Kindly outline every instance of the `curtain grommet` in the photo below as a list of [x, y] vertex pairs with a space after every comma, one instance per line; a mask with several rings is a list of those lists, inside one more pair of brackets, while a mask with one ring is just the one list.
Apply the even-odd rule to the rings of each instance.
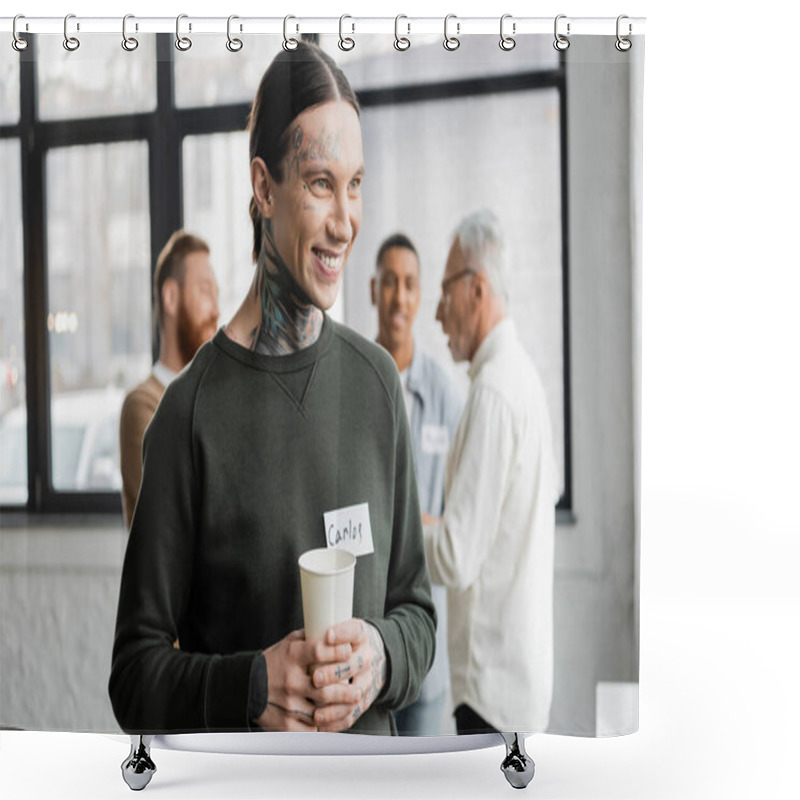
[[25, 19], [25, 15], [18, 14], [13, 18], [12, 31], [13, 38], [12, 41], [12, 46], [17, 52], [21, 52], [27, 49], [29, 43], [27, 39], [23, 39], [19, 34], [18, 29], [18, 20]]
[[[63, 45], [64, 49], [70, 52], [73, 52], [79, 48], [80, 44], [79, 38], [69, 35], [68, 26], [69, 20], [75, 18], [77, 15], [69, 13], [64, 17], [64, 36]], [[79, 23], [76, 23], [76, 30], [79, 31]]]
[[[287, 31], [289, 21], [297, 18], [292, 15], [288, 15], [284, 18], [283, 29], [283, 39], [282, 46], [285, 51], [295, 51], [299, 45], [299, 41], [293, 37], [289, 37]], [[296, 26], [296, 31], [299, 31], [299, 26]]]
[[[138, 39], [134, 37], [128, 36], [127, 29], [127, 24], [129, 19], [135, 19], [134, 15], [130, 14], [126, 14], [123, 18], [122, 29], [122, 38], [121, 47], [128, 52], [131, 52], [137, 49], [139, 45]], [[138, 24], [136, 28], [138, 31]]]
[[[621, 21], [630, 19], [627, 15], [621, 15], [617, 18], [616, 25], [616, 38], [615, 47], [620, 52], [628, 52], [632, 47], [632, 41], [621, 34]], [[628, 36], [630, 36], [632, 31], [632, 27], [629, 21], [628, 26]]]
[[[187, 18], [188, 14], [179, 14], [176, 20], [176, 35], [175, 46], [179, 51], [184, 52], [188, 50], [192, 47], [192, 43], [191, 39], [181, 34], [180, 29], [180, 24], [181, 20]], [[191, 32], [191, 23], [188, 28]]]
[[[394, 45], [395, 49], [402, 52], [408, 50], [411, 45], [410, 39], [407, 36], [402, 38], [399, 34], [399, 23], [401, 19], [407, 19], [406, 15], [402, 14], [395, 17], [395, 28], [394, 26], [395, 38]], [[410, 24], [407, 23], [408, 33], [410, 33]]]
[[[514, 49], [516, 45], [516, 40], [511, 36], [506, 35], [505, 30], [505, 19], [512, 19], [512, 14], [503, 14], [500, 20], [500, 38], [499, 47], [504, 51], [508, 52]], [[516, 25], [512, 20], [512, 33], [516, 34]]]
[[[351, 15], [345, 14], [339, 18], [339, 38], [338, 45], [339, 49], [345, 52], [348, 52], [354, 49], [355, 45], [354, 39], [349, 36], [345, 38], [343, 31], [343, 24], [346, 19], [352, 19]], [[355, 33], [355, 24], [351, 23], [352, 28], [351, 33]]]
[[[455, 36], [450, 36], [448, 30], [448, 24], [451, 19], [457, 19], [456, 14], [448, 14], [444, 20], [444, 37], [443, 44], [444, 48], [450, 52], [457, 50], [460, 46], [460, 40]], [[460, 22], [456, 21], [456, 34], [460, 34]]]
[[[228, 51], [233, 53], [241, 51], [243, 47], [243, 43], [242, 40], [231, 35], [231, 24], [234, 19], [239, 19], [238, 15], [232, 15], [228, 17], [227, 24], [227, 36], [226, 47]], [[241, 32], [241, 25], [240, 30]]]
[[566, 31], [566, 35], [559, 32], [559, 21], [562, 19], [567, 19], [566, 15], [560, 14], [555, 17], [554, 26], [554, 40], [553, 45], [556, 50], [560, 52], [564, 52], [569, 48], [570, 44], [568, 37], [571, 31], [571, 26], [569, 21], [567, 22]]

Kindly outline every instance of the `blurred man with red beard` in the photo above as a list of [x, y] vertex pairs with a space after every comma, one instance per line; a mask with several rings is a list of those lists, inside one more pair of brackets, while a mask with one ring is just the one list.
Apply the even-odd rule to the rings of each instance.
[[157, 322], [160, 342], [159, 355], [150, 375], [126, 395], [122, 408], [120, 422], [120, 460], [123, 483], [122, 496], [126, 528], [130, 526], [142, 476], [142, 445], [144, 433], [168, 384], [191, 361], [198, 349], [216, 333], [219, 314], [218, 303], [218, 285], [209, 260], [209, 246], [200, 238], [179, 229], [172, 235], [158, 256], [154, 277], [154, 317]]

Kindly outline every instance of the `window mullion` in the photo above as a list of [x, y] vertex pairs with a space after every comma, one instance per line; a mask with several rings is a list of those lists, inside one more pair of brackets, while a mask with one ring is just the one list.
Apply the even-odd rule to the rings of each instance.
[[[178, 136], [177, 112], [175, 106], [174, 48], [171, 36], [163, 33], [157, 35], [157, 106], [153, 119], [154, 123], [149, 138], [149, 173], [151, 249], [151, 284], [156, 261], [160, 250], [173, 232], [182, 226], [183, 214], [181, 184], [181, 143]], [[153, 325], [153, 362], [157, 359], [159, 344], [157, 326]]]
[[22, 201], [23, 226], [25, 349], [28, 461], [28, 509], [37, 512], [42, 510], [50, 490], [49, 403], [48, 360], [46, 326], [47, 279], [45, 245], [46, 241], [44, 151], [36, 134], [36, 37], [31, 37], [28, 48], [21, 54], [20, 75], [20, 106]]

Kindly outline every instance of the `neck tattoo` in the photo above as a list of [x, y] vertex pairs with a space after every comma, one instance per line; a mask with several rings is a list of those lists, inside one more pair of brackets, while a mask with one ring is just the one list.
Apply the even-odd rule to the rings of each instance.
[[271, 355], [286, 355], [308, 347], [316, 342], [320, 334], [324, 317], [323, 312], [313, 304], [302, 289], [298, 286], [276, 248], [270, 219], [262, 219], [262, 243], [257, 266], [259, 277], [256, 288], [261, 303], [262, 319], [255, 345], [255, 351]]

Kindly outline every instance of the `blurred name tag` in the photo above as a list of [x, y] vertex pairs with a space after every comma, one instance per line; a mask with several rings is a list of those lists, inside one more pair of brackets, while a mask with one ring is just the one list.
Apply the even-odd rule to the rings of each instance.
[[374, 548], [370, 522], [368, 503], [363, 503], [323, 513], [327, 547], [347, 550], [357, 556], [374, 553]]
[[447, 427], [428, 424], [422, 425], [422, 449], [424, 453], [435, 454], [447, 454], [449, 445], [449, 435]]

